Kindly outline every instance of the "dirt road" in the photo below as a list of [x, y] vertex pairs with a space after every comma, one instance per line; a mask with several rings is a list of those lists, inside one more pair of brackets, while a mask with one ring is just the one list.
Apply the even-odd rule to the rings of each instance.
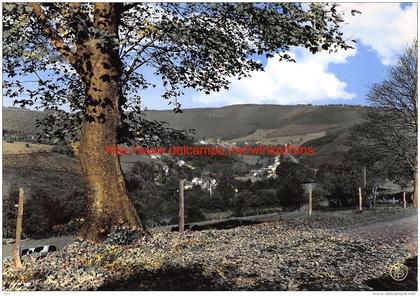
[[399, 241], [403, 243], [413, 254], [417, 254], [418, 236], [418, 215], [412, 215], [414, 216], [405, 217], [397, 220], [381, 222], [358, 227], [343, 232], [343, 234], [353, 238], [360, 238], [372, 240], [376, 241], [379, 243], [385, 241]]

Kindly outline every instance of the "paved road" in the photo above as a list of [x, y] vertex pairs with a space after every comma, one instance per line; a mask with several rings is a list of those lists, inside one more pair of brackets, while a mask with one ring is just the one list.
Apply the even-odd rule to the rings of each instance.
[[[67, 244], [74, 242], [74, 241], [76, 237], [73, 235], [67, 235], [69, 236], [51, 237], [46, 239], [36, 240], [30, 239], [22, 240], [21, 243], [21, 249], [37, 247], [47, 245], [53, 245], [60, 249], [64, 248]], [[2, 248], [2, 258], [7, 257], [11, 255], [11, 251], [13, 247], [13, 244], [5, 245], [3, 243]]]

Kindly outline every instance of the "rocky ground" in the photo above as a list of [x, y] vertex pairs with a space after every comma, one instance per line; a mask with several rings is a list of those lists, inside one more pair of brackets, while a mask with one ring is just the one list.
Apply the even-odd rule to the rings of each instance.
[[291, 221], [277, 221], [225, 230], [207, 230], [199, 232], [188, 232], [183, 235], [177, 233], [157, 231], [135, 240], [134, 244], [124, 245], [134, 236], [120, 230], [110, 236], [106, 243], [94, 244], [83, 242], [75, 242], [61, 250], [40, 258], [24, 256], [22, 271], [16, 272], [13, 267], [11, 259], [3, 259], [3, 289], [11, 291], [20, 290], [372, 290], [367, 281], [379, 278], [387, 273], [388, 265], [403, 261], [411, 255], [400, 241], [387, 241], [380, 244], [372, 241], [346, 236], [331, 229], [314, 228]]

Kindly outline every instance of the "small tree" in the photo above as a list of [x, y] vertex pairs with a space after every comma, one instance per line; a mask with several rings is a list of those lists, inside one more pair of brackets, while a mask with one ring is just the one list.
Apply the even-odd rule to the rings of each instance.
[[288, 161], [284, 161], [276, 168], [276, 172], [277, 176], [276, 182], [278, 189], [278, 195], [281, 206], [288, 207], [296, 207], [300, 205], [305, 202], [306, 198], [304, 192], [303, 184], [306, 183], [313, 182], [315, 176], [312, 170], [302, 164], [298, 164]]
[[344, 162], [338, 165], [325, 164], [319, 167], [316, 177], [317, 186], [318, 190], [322, 191], [325, 197], [328, 199], [330, 206], [335, 207], [346, 207], [355, 205], [357, 196], [357, 188], [361, 186], [361, 173], [357, 166], [348, 162]]

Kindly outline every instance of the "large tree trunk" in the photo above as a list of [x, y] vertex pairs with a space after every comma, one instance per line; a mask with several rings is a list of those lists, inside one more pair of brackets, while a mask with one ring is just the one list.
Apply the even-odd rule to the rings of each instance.
[[80, 159], [87, 195], [87, 210], [86, 223], [81, 233], [83, 238], [95, 241], [105, 236], [114, 225], [125, 225], [139, 229], [143, 228], [141, 222], [129, 198], [119, 160], [118, 155], [105, 155], [106, 146], [113, 146], [117, 144], [117, 133], [120, 122], [122, 94], [121, 83], [122, 68], [115, 45], [109, 35], [118, 38], [119, 5], [115, 3], [96, 3], [94, 20], [96, 28], [105, 34], [96, 39], [89, 39], [82, 48], [83, 52], [82, 68], [86, 92], [85, 117], [81, 126], [80, 151]]

